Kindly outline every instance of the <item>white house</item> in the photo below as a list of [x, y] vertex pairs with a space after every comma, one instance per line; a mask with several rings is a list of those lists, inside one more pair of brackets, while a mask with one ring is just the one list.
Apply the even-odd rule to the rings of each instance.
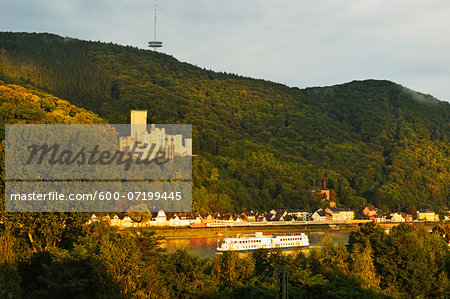
[[390, 214], [391, 218], [391, 222], [405, 222], [405, 219], [401, 214], [397, 213], [392, 213], [394, 214]]
[[296, 217], [298, 221], [308, 221], [309, 217], [312, 214], [308, 211], [302, 210], [286, 210], [287, 214], [291, 216], [295, 216]]
[[126, 227], [133, 227], [133, 221], [129, 216], [125, 216], [123, 219], [123, 225], [124, 229]]
[[178, 227], [189, 226], [189, 225], [193, 219], [192, 220], [187, 218], [188, 217], [182, 216], [184, 217], [179, 217], [176, 213], [169, 221], [169, 226], [176, 227]]
[[344, 209], [340, 209], [329, 207], [331, 208], [326, 208], [326, 210], [325, 211], [331, 215], [331, 220], [334, 221], [348, 221], [353, 220], [354, 216], [354, 212], [351, 210]]
[[315, 211], [311, 217], [312, 221], [319, 222], [323, 222], [329, 220], [330, 220], [330, 214], [323, 210], [324, 209], [320, 209], [316, 211]]

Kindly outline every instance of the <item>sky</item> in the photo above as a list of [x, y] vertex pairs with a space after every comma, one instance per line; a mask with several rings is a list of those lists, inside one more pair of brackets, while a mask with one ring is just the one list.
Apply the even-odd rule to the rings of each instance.
[[[450, 101], [450, 1], [446, 0], [230, 0], [158, 0], [157, 5], [157, 39], [164, 43], [161, 51], [183, 61], [208, 69], [273, 81], [300, 88], [340, 84], [354, 80], [371, 79], [386, 79], [445, 101]], [[0, 31], [31, 32], [47, 32], [80, 39], [115, 43], [146, 49], [148, 41], [153, 40], [154, 0], [0, 0]]]

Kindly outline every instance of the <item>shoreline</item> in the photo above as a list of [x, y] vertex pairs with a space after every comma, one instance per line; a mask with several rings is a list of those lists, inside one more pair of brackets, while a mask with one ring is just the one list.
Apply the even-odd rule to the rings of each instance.
[[[129, 228], [133, 230], [136, 229], [155, 232], [157, 236], [163, 237], [165, 240], [176, 239], [202, 238], [213, 237], [223, 237], [226, 235], [246, 234], [253, 233], [257, 231], [260, 231], [267, 234], [274, 233], [299, 232], [330, 231], [356, 231], [360, 226], [356, 224], [338, 224], [334, 225], [324, 224], [309, 224], [311, 225], [299, 226], [295, 225], [291, 226], [284, 225], [280, 226], [241, 227], [220, 227], [200, 228], [178, 227], [164, 227], [156, 228], [152, 227], [142, 228]], [[401, 223], [379, 223], [380, 226], [387, 229], [391, 229]], [[407, 223], [413, 225], [420, 225], [431, 228], [439, 224], [439, 222], [433, 223], [414, 223]]]
[[304, 227], [294, 226], [272, 226], [250, 227], [231, 227], [209, 228], [188, 228], [184, 227], [180, 228], [147, 228], [143, 230], [154, 231], [158, 237], [159, 236], [164, 237], [165, 240], [176, 239], [203, 238], [212, 237], [224, 237], [225, 235], [246, 234], [253, 233], [256, 231], [260, 231], [264, 233], [275, 233], [298, 232], [327, 231], [352, 231], [357, 230], [358, 226], [348, 224], [336, 226], [336, 228], [321, 224], [312, 224]]

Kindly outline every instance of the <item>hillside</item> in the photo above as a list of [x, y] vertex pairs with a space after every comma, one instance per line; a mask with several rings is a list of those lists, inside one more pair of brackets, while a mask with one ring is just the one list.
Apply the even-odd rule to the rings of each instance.
[[[0, 136], [4, 139], [4, 128], [3, 124], [7, 123], [10, 124], [52, 124], [56, 123], [61, 124], [85, 124], [106, 123], [106, 121], [95, 114], [84, 109], [76, 107], [68, 102], [46, 93], [34, 89], [12, 84], [5, 84], [0, 80], [0, 116], [2, 123], [0, 130]], [[0, 142], [0, 193], [4, 195], [4, 142]], [[4, 197], [0, 198], [0, 206], [4, 207]]]
[[311, 185], [319, 184], [326, 172], [328, 186], [336, 191], [336, 200], [340, 205], [359, 209], [369, 202], [387, 210], [407, 210], [411, 208], [430, 208], [442, 210], [450, 201], [449, 162], [450, 105], [390, 82], [369, 80], [329, 87], [300, 90], [271, 82], [204, 70], [161, 53], [97, 42], [88, 42], [46, 34], [0, 33], [0, 80], [12, 84], [18, 84], [47, 92], [96, 113], [111, 123], [129, 123], [129, 109], [149, 109], [149, 123], [193, 123], [194, 153], [200, 155], [194, 159], [194, 208], [198, 211], [241, 211], [247, 209], [298, 208], [315, 208], [319, 204], [308, 198], [306, 191]]

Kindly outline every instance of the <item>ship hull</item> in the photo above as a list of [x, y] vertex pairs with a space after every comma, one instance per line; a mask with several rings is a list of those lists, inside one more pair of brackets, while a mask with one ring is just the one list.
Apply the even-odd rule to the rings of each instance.
[[282, 247], [263, 247], [252, 249], [225, 249], [217, 248], [217, 251], [220, 252], [226, 252], [230, 251], [239, 252], [253, 252], [260, 249], [272, 250], [274, 249], [291, 250], [305, 248], [310, 247], [310, 245], [302, 245], [300, 246]]
[[294, 234], [264, 235], [260, 232], [256, 232], [255, 234], [239, 235], [224, 239], [221, 244], [217, 248], [218, 252], [234, 251], [241, 252], [254, 251], [260, 249], [291, 249], [307, 247], [309, 246], [309, 241], [308, 236], [303, 233], [299, 234]]

